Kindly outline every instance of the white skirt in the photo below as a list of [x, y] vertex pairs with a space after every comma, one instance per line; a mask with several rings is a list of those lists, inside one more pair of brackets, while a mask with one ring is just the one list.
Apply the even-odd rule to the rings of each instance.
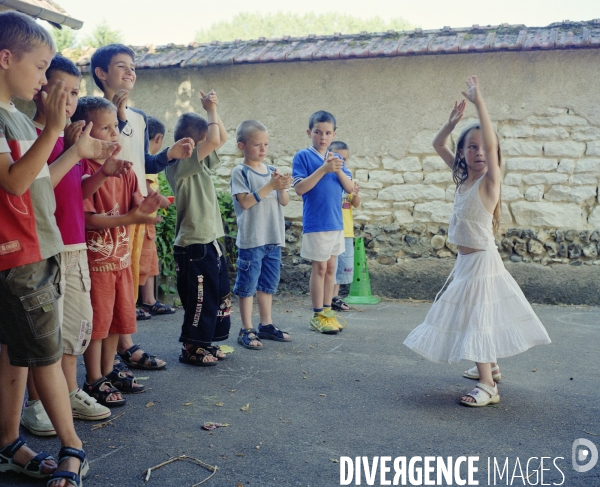
[[500, 358], [516, 355], [536, 345], [551, 343], [550, 338], [516, 282], [505, 268], [497, 250], [488, 250], [458, 256], [452, 274], [453, 278], [447, 288], [431, 307], [423, 323], [413, 330], [403, 342], [406, 346], [429, 360], [439, 363], [456, 363], [463, 359], [483, 363], [495, 362]]

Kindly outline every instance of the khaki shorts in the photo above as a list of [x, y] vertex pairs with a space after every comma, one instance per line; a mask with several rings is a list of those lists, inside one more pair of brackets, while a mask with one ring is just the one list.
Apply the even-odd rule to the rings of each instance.
[[60, 283], [62, 292], [61, 303], [63, 315], [62, 324], [63, 350], [65, 354], [79, 356], [87, 349], [92, 333], [93, 314], [90, 293], [91, 284], [87, 256], [87, 250], [65, 251], [61, 253], [61, 279]]
[[302, 239], [301, 257], [312, 261], [325, 262], [329, 260], [331, 256], [336, 256], [341, 254], [345, 251], [344, 230], [337, 231], [319, 232], [303, 233]]
[[135, 301], [133, 293], [133, 283], [131, 266], [121, 270], [104, 272], [90, 272], [92, 285], [91, 292], [91, 297], [94, 319], [92, 333], [92, 339], [105, 339], [109, 334], [132, 334], [136, 332], [136, 314]]
[[0, 276], [0, 343], [7, 345], [10, 364], [16, 367], [31, 367], [52, 365], [60, 360], [63, 354], [59, 304], [60, 254], [45, 260], [1, 271]]

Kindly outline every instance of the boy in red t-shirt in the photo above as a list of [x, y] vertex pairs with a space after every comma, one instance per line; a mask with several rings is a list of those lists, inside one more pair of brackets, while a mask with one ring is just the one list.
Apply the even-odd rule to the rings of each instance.
[[[129, 225], [139, 223], [152, 223], [160, 221], [160, 217], [151, 216], [160, 205], [160, 196], [153, 192], [143, 199], [134, 173], [131, 171], [119, 178], [110, 178], [91, 196], [84, 203], [86, 235], [91, 282], [91, 298], [94, 318], [91, 342], [84, 355], [87, 373], [83, 390], [107, 407], [123, 405], [125, 401], [117, 390], [126, 393], [138, 393], [144, 390], [129, 371], [114, 369], [114, 359], [120, 334], [136, 333], [136, 323], [129, 241]], [[102, 140], [118, 142], [119, 134], [116, 106], [104, 98], [87, 96], [80, 99], [72, 120], [77, 121], [93, 122], [92, 135]], [[85, 163], [91, 177], [102, 169], [103, 160], [87, 159]]]

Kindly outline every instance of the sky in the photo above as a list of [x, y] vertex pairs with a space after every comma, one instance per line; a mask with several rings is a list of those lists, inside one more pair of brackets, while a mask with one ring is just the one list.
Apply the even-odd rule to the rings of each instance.
[[185, 44], [193, 41], [196, 31], [210, 27], [215, 22], [231, 20], [237, 13], [245, 12], [266, 14], [280, 11], [300, 14], [313, 11], [319, 13], [342, 13], [363, 18], [378, 16], [385, 20], [400, 17], [424, 29], [440, 29], [445, 26], [464, 27], [474, 25], [522, 24], [532, 27], [539, 27], [564, 20], [579, 21], [600, 18], [600, 0], [482, 0], [478, 1], [424, 0], [285, 0], [262, 0], [252, 3], [247, 0], [229, 0], [212, 2], [190, 0], [54, 0], [73, 17], [85, 22], [80, 32], [84, 35], [89, 34], [101, 20], [106, 20], [111, 28], [120, 30], [123, 34], [125, 43], [131, 45], [161, 45], [170, 43]]

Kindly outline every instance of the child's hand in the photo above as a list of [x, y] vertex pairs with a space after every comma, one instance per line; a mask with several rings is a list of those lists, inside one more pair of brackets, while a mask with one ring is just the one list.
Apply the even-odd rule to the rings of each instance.
[[456, 127], [456, 126], [463, 116], [466, 105], [465, 98], [459, 103], [455, 102], [454, 107], [451, 112], [449, 118], [448, 123], [452, 128]]
[[105, 160], [105, 161], [101, 168], [102, 174], [107, 177], [120, 177], [128, 173], [133, 164], [132, 162], [115, 158], [121, 150], [121, 146], [117, 144], [117, 148], [110, 158]]
[[271, 179], [270, 183], [272, 188], [277, 191], [284, 190], [290, 188], [292, 179], [288, 174], [284, 175], [280, 173], [277, 170], [271, 174]]
[[359, 195], [360, 187], [356, 181], [354, 181], [354, 185], [352, 193], [353, 195], [357, 196]]
[[113, 104], [117, 107], [117, 113], [119, 120], [124, 121], [128, 120], [125, 111], [129, 94], [127, 90], [123, 89], [116, 92], [112, 100]]
[[149, 191], [147, 197], [131, 210], [136, 222], [148, 224], [151, 223], [159, 223], [163, 219], [159, 216], [152, 216], [152, 213], [156, 212], [160, 206], [161, 202], [161, 195], [158, 193], [153, 191]]
[[64, 149], [66, 150], [75, 145], [81, 134], [85, 125], [85, 120], [81, 120], [67, 125], [64, 131]]
[[74, 146], [80, 159], [88, 158], [89, 159], [97, 159], [101, 160], [106, 159], [112, 155], [117, 148], [118, 144], [115, 142], [102, 141], [91, 137], [90, 132], [94, 122], [89, 122], [82, 132]]
[[66, 100], [67, 94], [64, 89], [64, 81], [58, 80], [50, 86], [47, 92], [41, 91], [38, 93], [41, 97], [44, 105], [44, 111], [46, 118], [46, 122], [45, 126], [50, 130], [54, 130], [60, 132], [64, 130], [66, 123]]
[[343, 168], [344, 161], [331, 152], [329, 154], [324, 162], [323, 166], [326, 172], [338, 172]]
[[468, 99], [468, 100], [475, 104], [479, 103], [482, 99], [481, 93], [479, 87], [479, 82], [477, 76], [473, 75], [468, 77], [466, 81], [467, 89], [461, 93]]
[[168, 149], [167, 154], [167, 160], [178, 159], [185, 159], [190, 158], [193, 152], [194, 145], [194, 140], [188, 137], [179, 140], [172, 146]]
[[200, 93], [202, 100], [202, 105], [204, 109], [208, 112], [212, 110], [215, 110], [218, 105], [218, 101], [216, 93], [213, 89], [208, 93], [205, 94], [201, 89]]

